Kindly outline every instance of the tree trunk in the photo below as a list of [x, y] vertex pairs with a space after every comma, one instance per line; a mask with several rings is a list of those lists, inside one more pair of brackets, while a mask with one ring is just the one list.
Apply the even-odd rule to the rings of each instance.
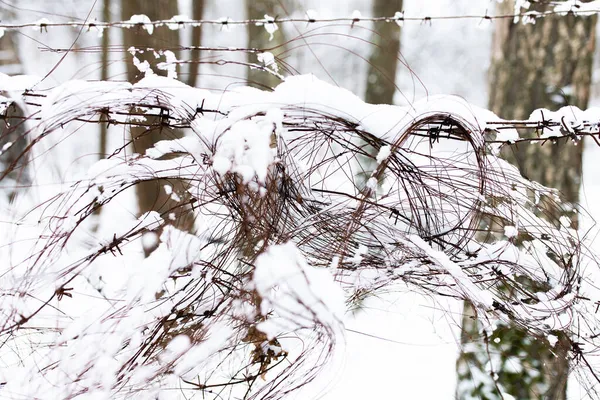
[[[168, 49], [172, 50], [176, 56], [178, 52], [176, 49], [179, 45], [179, 31], [170, 29], [165, 26], [161, 26], [155, 28], [151, 36], [143, 27], [135, 27], [123, 30], [123, 39], [126, 47], [132, 46], [142, 49], [149, 47], [157, 50]], [[121, 6], [122, 20], [128, 20], [133, 14], [144, 14], [148, 16], [150, 20], [169, 19], [178, 13], [178, 5], [177, 0], [122, 0]], [[145, 52], [136, 56], [142, 61], [148, 61], [156, 73], [164, 75], [163, 71], [160, 71], [155, 68], [157, 63], [162, 60], [156, 58], [152, 52]], [[131, 62], [127, 62], [127, 73], [129, 81], [134, 82], [144, 77]]]
[[[401, 30], [399, 25], [394, 22], [379, 22], [374, 24], [371, 40], [372, 53], [369, 58], [365, 96], [365, 102], [373, 104], [393, 104], [393, 100], [396, 89], [395, 81], [400, 49], [400, 40]], [[363, 143], [365, 150], [370, 156], [357, 156], [360, 171], [355, 175], [356, 186], [362, 189], [377, 166], [375, 158], [379, 150]], [[402, 11], [403, 0], [373, 0], [372, 15], [377, 16], [393, 16], [397, 11]], [[383, 173], [380, 178], [380, 185], [384, 177]]]
[[[190, 86], [195, 87], [198, 83], [200, 52], [199, 50], [192, 50], [190, 59], [191, 63], [189, 69], [189, 74], [187, 84]], [[195, 20], [200, 20], [203, 18], [204, 8], [204, 0], [193, 0], [192, 19]], [[192, 47], [199, 47], [202, 43], [202, 29], [201, 25], [196, 27], [192, 27], [192, 38], [191, 43]]]
[[[286, 39], [281, 26], [274, 32], [272, 40], [264, 26], [258, 26], [255, 24], [247, 24], [248, 36], [247, 47], [250, 49], [257, 49], [271, 52], [275, 55], [285, 52], [285, 47]], [[286, 12], [277, 0], [246, 0], [247, 19], [264, 19], [266, 15], [273, 18], [285, 16]], [[265, 71], [259, 69], [249, 68], [247, 78], [249, 85], [264, 89], [272, 88], [276, 86], [280, 83], [280, 79], [273, 75]], [[249, 53], [249, 62], [261, 65], [255, 54]]]
[[[400, 48], [400, 26], [394, 22], [380, 22], [375, 24], [371, 41], [373, 50], [369, 58], [365, 99], [366, 103], [379, 104], [392, 104], [394, 95], [396, 89], [395, 80]], [[397, 12], [402, 10], [403, 4], [403, 0], [373, 0], [372, 16], [392, 16]]]
[[[0, 122], [0, 177], [8, 168], [12, 171], [2, 180], [1, 189], [5, 198], [12, 202], [20, 187], [30, 183], [27, 168], [27, 156], [17, 160], [27, 146], [26, 128], [23, 111], [18, 103], [13, 103], [6, 111]], [[17, 39], [17, 31], [6, 30], [0, 40], [0, 72], [10, 75], [18, 75], [24, 73], [18, 54]], [[11, 10], [0, 8], [0, 20], [9, 20], [12, 15]], [[1, 150], [10, 143], [9, 149]], [[0, 95], [6, 95], [1, 88]]]
[[[17, 39], [16, 30], [6, 30], [0, 40], [0, 72], [10, 75], [18, 75], [23, 73], [22, 66], [19, 57], [16, 43]], [[7, 20], [10, 15], [6, 10], [0, 10], [0, 16], [3, 20]]]
[[[109, 68], [108, 61], [110, 38], [110, 29], [105, 29], [102, 34], [101, 45], [102, 50], [101, 59], [101, 80], [104, 81], [108, 80], [108, 72]], [[102, 123], [100, 126], [99, 154], [101, 160], [106, 156], [107, 148], [107, 124]], [[111, 0], [103, 0], [102, 19], [104, 21], [111, 21]]]
[[[569, 15], [548, 17], [537, 20], [535, 24], [515, 24], [510, 19], [496, 19], [490, 73], [490, 93], [489, 108], [504, 119], [527, 119], [534, 109], [543, 108], [555, 110], [567, 104], [586, 109], [589, 98], [595, 38], [596, 16], [576, 17]], [[501, 399], [500, 390], [519, 399], [542, 398], [556, 400], [565, 400], [569, 368], [568, 361], [569, 339], [561, 336], [557, 345], [552, 348], [545, 338], [538, 338], [514, 326], [500, 326], [489, 340], [481, 340], [479, 326], [472, 318], [472, 308], [466, 304], [462, 332], [463, 351], [458, 361], [458, 375], [457, 398]], [[573, 228], [577, 228], [576, 214], [571, 211], [572, 204], [577, 203], [581, 179], [583, 142], [572, 143], [570, 139], [560, 139], [557, 144], [521, 144], [512, 147], [504, 156], [517, 166], [523, 175], [546, 186], [557, 188], [566, 204], [561, 210], [552, 210], [550, 218], [555, 223], [559, 216], [568, 214], [573, 221]], [[512, 14], [515, 1], [506, 1], [499, 6], [498, 14]], [[493, 354], [499, 369], [492, 372], [484, 367]], [[532, 10], [543, 11], [554, 6], [532, 3]], [[514, 369], [515, 359], [523, 366], [522, 372]], [[489, 374], [497, 374], [495, 382]]]
[[[100, 79], [103, 81], [107, 81], [109, 77], [109, 56], [110, 34], [110, 28], [103, 29], [101, 41], [101, 64]], [[99, 147], [98, 149], [99, 159], [104, 159], [107, 155], [108, 116], [104, 114], [100, 116], [101, 123], [99, 125]], [[111, 0], [103, 0], [102, 9], [102, 21], [111, 21]], [[102, 211], [102, 207], [97, 207], [94, 213], [96, 216], [95, 223], [91, 229], [94, 233], [98, 231], [100, 221], [98, 217]]]
[[[188, 206], [182, 206], [185, 202], [187, 194], [184, 183], [170, 180], [157, 179], [152, 181], [137, 184], [137, 192], [139, 212], [157, 211], [165, 216], [165, 220], [172, 224], [179, 229], [190, 231], [193, 226], [193, 216]], [[125, 48], [132, 46], [139, 49], [151, 48], [157, 51], [169, 49], [177, 56], [177, 48], [179, 44], [179, 31], [170, 29], [165, 26], [156, 27], [151, 35], [141, 27], [135, 27], [123, 30], [123, 37]], [[152, 20], [169, 19], [178, 13], [177, 0], [121, 0], [122, 20], [128, 20], [133, 14], [145, 14]], [[133, 141], [133, 149], [135, 153], [143, 154], [159, 140], [165, 140], [174, 139], [182, 136], [182, 132], [162, 127], [147, 129], [140, 127], [135, 127], [130, 130]], [[156, 73], [164, 76], [165, 72], [156, 68], [157, 63], [165, 60], [161, 57], [156, 59], [153, 51], [146, 51], [142, 54], [136, 54], [140, 62], [147, 61]], [[135, 82], [142, 78], [143, 74], [129, 61], [127, 65], [128, 81]], [[170, 185], [179, 196], [182, 201], [175, 201], [164, 189], [164, 185]], [[154, 250], [155, 245], [144, 249], [147, 256]], [[175, 213], [175, 219], [170, 221], [169, 214]], [[147, 121], [151, 123], [155, 121]]]

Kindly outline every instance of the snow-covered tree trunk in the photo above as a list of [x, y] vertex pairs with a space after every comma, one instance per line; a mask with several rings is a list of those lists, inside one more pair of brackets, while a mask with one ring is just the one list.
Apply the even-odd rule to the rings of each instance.
[[[589, 98], [592, 70], [592, 61], [595, 45], [594, 32], [597, 17], [576, 17], [570, 15], [541, 18], [533, 24], [517, 23], [505, 18], [496, 20], [492, 49], [492, 59], [489, 78], [490, 84], [489, 108], [504, 119], [528, 119], [533, 109], [546, 108], [553, 111], [568, 104], [585, 109]], [[520, 399], [539, 398], [565, 400], [568, 374], [570, 341], [563, 335], [558, 335], [558, 343], [552, 347], [545, 338], [539, 338], [513, 326], [500, 326], [488, 337], [483, 337], [470, 306], [466, 304], [461, 338], [463, 351], [458, 361], [458, 398], [502, 399], [501, 391]], [[572, 205], [577, 202], [581, 179], [583, 141], [572, 141], [568, 136], [542, 145], [538, 143], [511, 146], [504, 156], [518, 167], [523, 175], [546, 186], [559, 189], [563, 203], [563, 208], [551, 210], [547, 218], [557, 225], [560, 216], [567, 216], [572, 220], [571, 228], [577, 228], [577, 218]], [[498, 6], [497, 15], [513, 14], [515, 1], [506, 1]], [[544, 11], [554, 6], [532, 3], [531, 11]]]
[[[248, 36], [247, 47], [251, 49], [257, 49], [271, 52], [276, 56], [284, 52], [286, 40], [283, 29], [279, 28], [272, 33], [272, 37], [263, 26], [252, 24], [247, 25]], [[286, 11], [291, 13], [291, 10], [284, 10], [281, 3], [276, 0], [246, 0], [246, 6], [247, 18], [252, 19], [266, 19], [265, 15], [272, 18], [286, 16]], [[265, 71], [253, 68], [248, 68], [248, 73], [247, 78], [249, 85], [258, 87], [262, 89], [272, 88], [278, 85], [280, 81], [277, 77]], [[261, 64], [256, 55], [249, 54], [249, 63]]]
[[[165, 220], [170, 221], [177, 228], [188, 231], [193, 227], [193, 219], [189, 207], [185, 205], [187, 197], [184, 182], [176, 182], [157, 179], [153, 181], [143, 182], [137, 185], [138, 204], [140, 213], [155, 211], [165, 214]], [[144, 52], [136, 52], [135, 56], [142, 62], [147, 61], [156, 74], [165, 75], [166, 71], [157, 68], [157, 64], [166, 60], [162, 50], [170, 50], [176, 57], [179, 44], [179, 31], [170, 29], [165, 26], [156, 27], [151, 35], [143, 26], [137, 26], [123, 31], [123, 37], [125, 48], [136, 47]], [[122, 0], [121, 9], [123, 20], [129, 20], [132, 15], [141, 14], [147, 15], [151, 21], [169, 19], [178, 14], [178, 0]], [[181, 132], [160, 125], [160, 128], [152, 128], [136, 127], [131, 129], [131, 136], [133, 140], [133, 152], [143, 154], [157, 142], [161, 140], [175, 139], [182, 136]], [[135, 82], [141, 79], [145, 75], [128, 59], [127, 66], [127, 74], [129, 82]], [[173, 192], [178, 195], [181, 201], [176, 201], [174, 196], [165, 190], [165, 185], [172, 187]], [[154, 250], [155, 246], [150, 246], [144, 249], [147, 255]], [[172, 212], [176, 218], [168, 218]], [[152, 125], [154, 121], [148, 121], [148, 125]], [[148, 51], [144, 49], [155, 49]]]

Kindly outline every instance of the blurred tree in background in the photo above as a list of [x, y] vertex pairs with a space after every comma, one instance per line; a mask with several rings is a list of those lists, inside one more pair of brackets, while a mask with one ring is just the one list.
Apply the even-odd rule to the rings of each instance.
[[[200, 64], [200, 58], [201, 52], [198, 50], [191, 50], [190, 62], [188, 74], [188, 78], [186, 83], [190, 86], [195, 87], [199, 84]], [[192, 20], [200, 20], [203, 18], [205, 6], [205, 0], [192, 0]], [[198, 47], [202, 45], [202, 26], [194, 26], [192, 29], [191, 47]]]
[[[16, 169], [10, 172], [1, 191], [3, 196], [9, 201], [13, 201], [19, 189], [18, 187], [28, 184], [30, 180], [28, 175], [26, 158], [18, 158], [27, 145], [25, 121], [18, 119], [24, 116], [20, 105], [13, 102], [6, 112], [7, 119], [0, 120], [0, 175], [8, 168], [14, 165]], [[5, 31], [0, 37], [0, 72], [9, 75], [18, 75], [24, 72], [18, 52], [17, 31]], [[9, 20], [14, 17], [14, 10], [5, 4], [0, 4], [0, 20]], [[3, 90], [0, 86], [0, 96]], [[8, 149], [3, 148], [10, 144]], [[13, 118], [11, 123], [8, 118]]]
[[[166, 57], [164, 51], [171, 51], [178, 58], [179, 35], [180, 31], [170, 29], [166, 26], [157, 26], [151, 34], [140, 25], [133, 28], [123, 30], [123, 42], [125, 50], [131, 47], [141, 50], [134, 55], [142, 64], [145, 60], [158, 75], [167, 75], [166, 71], [157, 68], [157, 63], [165, 61]], [[170, 185], [175, 193], [183, 196], [182, 183], [160, 179], [150, 182], [143, 182], [137, 185], [137, 195], [140, 215], [148, 211], [169, 212], [176, 213], [176, 218], [171, 221], [174, 226], [185, 231], [190, 231], [193, 226], [193, 216], [187, 205], [182, 205], [182, 202], [173, 200], [170, 195], [165, 192], [164, 185]], [[146, 14], [152, 21], [159, 20], [167, 20], [179, 14], [178, 0], [122, 0], [121, 5], [121, 16], [123, 20], [129, 20], [133, 15]], [[155, 128], [131, 127], [131, 134], [134, 153], [143, 154], [158, 141], [178, 138], [182, 136], [181, 132], [168, 128]], [[145, 75], [127, 58], [127, 77], [130, 82], [137, 82]], [[156, 244], [144, 249], [147, 255], [155, 249]], [[196, 12], [200, 12], [201, 8], [196, 8]]]
[[[271, 52], [276, 57], [280, 54], [285, 53], [286, 45], [287, 40], [283, 29], [279, 26], [271, 35], [267, 33], [264, 25], [248, 24], [247, 29], [248, 38], [247, 41], [247, 48]], [[247, 17], [249, 19], [261, 19], [283, 17], [287, 17], [291, 10], [284, 9], [282, 2], [277, 0], [245, 0]], [[254, 68], [248, 68], [247, 73], [247, 80], [249, 85], [264, 89], [272, 88], [276, 86], [280, 83], [280, 79], [273, 75], [265, 71]], [[262, 64], [258, 59], [256, 54], [249, 53], [249, 63]]]
[[[400, 57], [401, 35], [400, 24], [391, 22], [378, 22], [374, 24], [371, 39], [371, 51], [368, 61], [366, 89], [364, 97], [365, 102], [373, 104], [394, 104], [394, 95], [397, 89], [396, 80], [398, 61]], [[372, 16], [392, 16], [403, 10], [403, 0], [373, 0], [372, 7]], [[361, 170], [356, 176], [359, 185], [364, 185], [370, 177], [377, 164], [371, 157], [358, 156]], [[377, 149], [368, 145], [367, 152], [372, 155], [376, 156]]]
[[[367, 85], [365, 95], [365, 102], [375, 104], [393, 104], [394, 93], [396, 92], [396, 78], [400, 48], [401, 29], [397, 23], [384, 22], [374, 23], [373, 30], [371, 52], [367, 73]], [[403, 0], [373, 0], [372, 11], [372, 16], [394, 16], [396, 12], [401, 12], [403, 9]]]
[[[496, 19], [495, 24], [491, 66], [489, 74], [490, 90], [489, 109], [506, 119], [527, 120], [534, 109], [545, 108], [553, 111], [569, 104], [585, 110], [589, 100], [597, 16], [577, 17], [569, 15], [541, 18], [533, 24], [515, 23], [510, 18]], [[463, 349], [457, 365], [458, 371], [457, 398], [462, 399], [502, 399], [502, 391], [520, 399], [543, 399], [566, 400], [566, 389], [569, 370], [568, 352], [571, 346], [568, 338], [559, 335], [557, 344], [552, 347], [546, 338], [533, 336], [528, 332], [513, 326], [501, 325], [488, 337], [482, 337], [481, 326], [474, 318], [472, 308], [466, 303], [461, 338]], [[579, 199], [582, 165], [583, 141], [564, 136], [552, 144], [545, 145], [523, 143], [512, 147], [503, 156], [517, 166], [523, 175], [548, 187], [557, 188], [565, 202], [564, 208], [546, 216], [553, 224], [558, 224], [561, 216], [568, 216], [572, 221], [571, 228], [577, 229], [577, 215], [573, 208]], [[498, 5], [496, 15], [509, 15], [514, 12], [515, 2], [511, 0]], [[532, 11], [551, 11], [553, 4], [532, 3]]]

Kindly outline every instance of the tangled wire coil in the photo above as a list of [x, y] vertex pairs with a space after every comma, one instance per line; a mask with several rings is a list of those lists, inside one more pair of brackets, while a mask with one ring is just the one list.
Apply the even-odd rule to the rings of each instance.
[[[189, 127], [192, 132], [184, 138], [161, 141], [143, 155], [127, 155], [125, 146], [91, 168], [86, 179], [81, 179], [29, 213], [43, 226], [31, 256], [13, 263], [4, 275], [0, 303], [0, 334], [4, 348], [18, 348], [25, 332], [41, 339], [54, 334], [56, 345], [31, 344], [35, 351], [21, 359], [1, 390], [31, 396], [58, 389], [63, 399], [98, 391], [116, 397], [151, 397], [169, 388], [210, 397], [279, 398], [314, 381], [325, 366], [335, 362], [335, 347], [343, 344], [345, 309], [366, 295], [400, 282], [417, 290], [470, 301], [484, 325], [495, 319], [518, 324], [539, 338], [560, 331], [569, 336], [574, 359], [595, 351], [598, 328], [592, 313], [594, 301], [580, 295], [584, 266], [597, 265], [565, 217], [568, 213], [555, 191], [524, 179], [515, 168], [488, 151], [478, 118], [437, 104], [411, 109], [368, 105], [311, 77], [292, 77], [272, 93], [246, 89], [226, 94], [193, 89], [167, 78], [152, 77], [134, 85], [123, 83], [68, 83], [46, 94], [43, 104], [28, 117], [30, 144], [1, 176], [6, 179], [22, 160], [34, 156], [36, 145], [74, 121], [94, 123], [109, 113], [113, 123], [126, 123], [160, 131], [168, 140], [172, 128]], [[69, 252], [70, 246], [86, 236], [98, 210], [108, 206], [122, 192], [143, 182], [183, 182], [177, 206], [145, 214], [135, 223], [94, 242], [86, 251]], [[128, 264], [127, 248], [137, 239], [159, 237], [154, 251], [138, 265], [124, 267], [125, 279], [111, 280], [105, 260], [117, 258]], [[63, 311], [57, 305], [75, 287], [90, 286], [100, 297], [93, 313], [85, 315]], [[173, 222], [191, 213], [195, 222], [190, 233], [176, 228]]]

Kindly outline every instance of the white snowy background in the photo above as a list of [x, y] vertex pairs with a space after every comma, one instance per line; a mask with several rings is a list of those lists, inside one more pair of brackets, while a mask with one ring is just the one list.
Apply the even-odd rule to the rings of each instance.
[[[454, 399], [455, 365], [460, 340], [461, 302], [438, 298], [431, 298], [411, 293], [407, 287], [397, 286], [368, 299], [361, 310], [346, 316], [347, 347], [341, 369], [336, 373], [323, 397], [328, 400], [355, 399]], [[433, 94], [455, 94], [478, 106], [485, 107], [487, 102], [486, 72], [489, 64], [492, 27], [483, 21], [471, 20], [437, 20], [432, 23], [406, 23], [402, 32], [402, 55], [411, 70], [400, 65], [396, 81], [402, 92], [396, 95], [397, 105]], [[356, 38], [369, 38], [369, 32], [359, 27], [323, 28], [323, 32], [342, 32], [345, 36], [328, 35], [318, 42], [329, 41], [343, 48], [337, 50], [317, 44], [311, 45], [312, 53], [305, 49], [291, 55], [291, 64], [302, 73], [313, 73], [326, 81], [331, 74], [339, 85], [360, 95], [364, 92], [366, 63], [350, 54], [350, 50], [368, 57], [369, 48]], [[53, 47], [67, 47], [77, 38], [77, 30], [65, 28], [46, 33], [33, 29], [19, 39], [21, 60], [27, 74], [44, 76], [60, 61], [59, 65], [46, 80], [45, 86], [50, 87], [70, 79], [99, 79], [99, 53], [72, 53], [60, 62], [62, 55], [44, 51], [44, 44]], [[66, 182], [78, 176], [96, 160], [97, 134], [94, 128], [85, 127], [77, 133], [60, 139], [60, 158], [51, 153], [36, 160], [34, 167], [37, 175], [39, 198], [44, 198], [44, 190], [52, 190], [50, 182]], [[404, 0], [406, 14], [429, 16], [439, 15], [484, 14], [493, 8], [495, 1], [481, 0]], [[17, 10], [17, 19], [25, 21], [59, 18], [44, 13], [67, 13], [83, 19], [89, 11], [92, 1], [54, 1], [33, 0], [19, 3], [23, 10]], [[591, 143], [586, 143], [581, 203], [595, 219], [600, 220], [600, 179], [595, 161], [600, 157], [600, 149]], [[364, 15], [370, 15], [370, 2], [366, 0], [296, 0], [295, 14], [315, 9], [319, 16], [348, 16], [357, 9]], [[112, 233], [115, 223], [135, 220], [136, 211], [134, 197], [130, 193], [119, 197], [120, 207], [112, 207], [110, 213], [102, 214], [101, 229]], [[203, 40], [205, 45], [244, 46], [246, 42], [245, 30], [242, 26], [226, 31], [216, 27], [205, 27]], [[207, 0], [206, 19], [223, 17], [244, 18], [241, 0]], [[232, 79], [211, 77], [213, 73], [245, 77], [244, 67], [232, 67], [225, 72], [215, 67], [203, 66], [200, 80], [203, 87], [218, 89], [230, 84]], [[115, 53], [110, 70], [111, 79], [124, 79], [124, 61], [131, 61], [127, 54]], [[76, 47], [97, 46], [98, 38], [93, 33], [85, 33], [77, 40]], [[111, 129], [110, 147], [121, 146], [127, 134], [123, 129]], [[584, 396], [573, 381], [569, 386], [570, 398], [579, 399]], [[180, 10], [183, 15], [190, 9], [190, 1], [182, 1]], [[600, 90], [595, 90], [592, 105], [600, 105]], [[119, 29], [111, 30], [113, 43], [119, 43]], [[595, 88], [599, 86], [600, 75], [596, 67], [594, 77]], [[0, 224], [5, 235], [13, 229]], [[583, 221], [583, 229], [590, 227], [591, 221]], [[94, 13], [99, 18], [100, 11], [97, 3]], [[294, 27], [288, 25], [284, 28], [292, 34]], [[315, 57], [321, 62], [324, 67], [316, 66]], [[423, 82], [415, 83], [414, 74]], [[116, 9], [113, 19], [120, 19]], [[140, 254], [130, 256], [134, 261]], [[82, 312], [87, 308], [80, 304]]]

